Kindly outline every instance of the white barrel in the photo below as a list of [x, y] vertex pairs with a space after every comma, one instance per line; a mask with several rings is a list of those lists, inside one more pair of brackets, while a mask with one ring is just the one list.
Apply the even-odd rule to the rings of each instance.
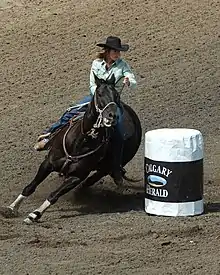
[[150, 214], [166, 216], [190, 216], [202, 214], [204, 210], [203, 195], [203, 138], [200, 131], [194, 129], [176, 128], [178, 129], [163, 128], [145, 132], [145, 211]]

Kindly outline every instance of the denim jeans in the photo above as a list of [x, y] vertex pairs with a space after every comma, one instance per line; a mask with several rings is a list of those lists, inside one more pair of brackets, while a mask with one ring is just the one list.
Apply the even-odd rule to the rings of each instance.
[[91, 101], [92, 97], [93, 96], [90, 95], [86, 96], [80, 101], [77, 104], [76, 103], [76, 108], [67, 109], [65, 113], [61, 116], [59, 120], [51, 125], [51, 127], [43, 131], [43, 133], [50, 133], [54, 132], [54, 131], [67, 123], [73, 116], [78, 114], [78, 113], [81, 108], [77, 106], [78, 105], [89, 102]]
[[[89, 96], [86, 96], [80, 101], [76, 104], [76, 108], [73, 107], [72, 109], [66, 111], [61, 117], [58, 121], [51, 125], [51, 127], [43, 131], [45, 132], [42, 133], [48, 133], [48, 132], [52, 133], [53, 132], [57, 129], [66, 124], [73, 116], [78, 114], [81, 109], [80, 105], [78, 108], [77, 105], [78, 105], [89, 102], [92, 100], [92, 96], [91, 95], [87, 95]], [[115, 136], [116, 141], [119, 140], [118, 142], [120, 142], [119, 138], [123, 140], [123, 130], [122, 123], [123, 115], [122, 108], [118, 107], [117, 109], [117, 113], [118, 119], [115, 129], [116, 129], [115, 133], [114, 137]]]

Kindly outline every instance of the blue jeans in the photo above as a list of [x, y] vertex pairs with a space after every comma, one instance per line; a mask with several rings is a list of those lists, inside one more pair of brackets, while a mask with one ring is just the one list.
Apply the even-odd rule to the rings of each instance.
[[[43, 133], [52, 133], [59, 128], [67, 123], [73, 116], [78, 114], [81, 108], [79, 106], [77, 109], [77, 107], [66, 111], [60, 118], [59, 120], [51, 125], [51, 127], [43, 131]], [[91, 95], [87, 95], [89, 96], [85, 96], [82, 100], [78, 102], [76, 106], [79, 104], [81, 104], [86, 103], [91, 101], [92, 97]]]
[[[69, 121], [73, 116], [78, 114], [81, 109], [81, 107], [80, 107], [73, 108], [68, 111], [68, 110], [61, 116], [59, 120], [51, 125], [51, 127], [43, 131], [43, 133], [52, 133], [59, 128], [69, 122]], [[121, 139], [123, 140], [123, 129], [122, 125], [123, 113], [122, 108], [120, 108], [118, 107], [117, 111], [118, 121], [116, 125], [116, 131], [115, 136], [116, 140]], [[87, 95], [89, 96], [86, 96], [80, 101], [75, 105], [77, 106], [78, 104], [89, 103], [92, 99], [92, 95]]]

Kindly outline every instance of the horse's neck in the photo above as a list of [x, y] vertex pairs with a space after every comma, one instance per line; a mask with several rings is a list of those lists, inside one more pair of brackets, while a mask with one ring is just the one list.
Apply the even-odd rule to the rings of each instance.
[[75, 127], [71, 128], [74, 134], [74, 138], [70, 135], [68, 140], [69, 148], [73, 148], [69, 150], [75, 153], [84, 153], [89, 150], [88, 149], [91, 145], [91, 150], [94, 146], [96, 149], [98, 143], [101, 141], [106, 134], [104, 128], [99, 128], [98, 130], [99, 134], [97, 139], [92, 137], [92, 138], [88, 140], [87, 137], [90, 136], [91, 131], [93, 128], [95, 123], [96, 123], [98, 116], [95, 106], [93, 102], [90, 103], [92, 104], [89, 104], [87, 109], [84, 115], [82, 120], [80, 120], [76, 121]]
[[83, 132], [86, 133], [90, 131], [93, 127], [93, 126], [97, 120], [98, 116], [98, 115], [95, 108], [94, 102], [92, 101], [88, 106], [88, 107], [84, 115], [83, 120]]

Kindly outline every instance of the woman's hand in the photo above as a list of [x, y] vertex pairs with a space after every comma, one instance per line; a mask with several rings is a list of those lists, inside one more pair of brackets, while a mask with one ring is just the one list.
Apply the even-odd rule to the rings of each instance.
[[124, 77], [123, 83], [127, 86], [129, 87], [130, 86], [130, 82], [128, 77]]

